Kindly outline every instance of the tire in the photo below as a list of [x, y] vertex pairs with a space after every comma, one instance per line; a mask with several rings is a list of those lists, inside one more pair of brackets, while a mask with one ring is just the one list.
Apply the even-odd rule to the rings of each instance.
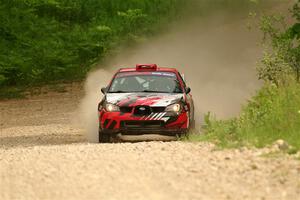
[[190, 123], [190, 130], [196, 129], [195, 128], [195, 120], [193, 118]]
[[99, 130], [99, 143], [110, 143], [111, 141], [111, 136], [108, 134], [104, 133]]
[[193, 117], [190, 121], [190, 124], [188, 129], [185, 135], [185, 138], [188, 139], [190, 134], [192, 134], [195, 129], [196, 125], [195, 124], [195, 120]]

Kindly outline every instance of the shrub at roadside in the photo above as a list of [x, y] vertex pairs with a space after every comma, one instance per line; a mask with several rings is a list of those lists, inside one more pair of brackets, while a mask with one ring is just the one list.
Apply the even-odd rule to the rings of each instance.
[[58, 80], [66, 81], [70, 80], [83, 79], [94, 63], [96, 63], [113, 50], [125, 43], [133, 44], [141, 38], [156, 33], [160, 27], [178, 16], [185, 2], [186, 1], [180, 0], [74, 0], [70, 1], [50, 0], [0, 0], [0, 88], [8, 86], [39, 85]]
[[207, 114], [204, 129], [205, 135], [200, 137], [200, 139], [207, 139], [225, 147], [234, 147], [246, 145], [261, 147], [270, 144], [279, 139], [283, 139], [296, 148], [300, 149], [300, 100], [300, 88], [298, 83], [292, 83], [284, 87], [277, 87], [272, 84], [264, 86], [257, 94], [256, 96], [251, 99], [246, 107], [244, 107], [239, 117], [229, 120], [216, 120], [211, 116]]

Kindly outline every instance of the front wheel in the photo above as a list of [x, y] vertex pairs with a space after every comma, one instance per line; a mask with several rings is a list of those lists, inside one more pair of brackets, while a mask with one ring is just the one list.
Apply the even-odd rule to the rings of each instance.
[[110, 143], [111, 142], [111, 138], [110, 134], [104, 133], [100, 130], [99, 131], [99, 143]]
[[190, 123], [190, 128], [188, 129], [192, 130], [195, 129], [196, 125], [195, 124], [195, 120], [193, 118]]

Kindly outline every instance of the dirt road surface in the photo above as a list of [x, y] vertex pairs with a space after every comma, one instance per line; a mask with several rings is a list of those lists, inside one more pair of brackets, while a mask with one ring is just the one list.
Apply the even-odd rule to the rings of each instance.
[[84, 131], [73, 120], [77, 114], [76, 109], [83, 95], [81, 85], [75, 84], [67, 87], [67, 92], [60, 93], [54, 92], [43, 92], [28, 99], [18, 100], [0, 101], [0, 196], [0, 200], [13, 199], [131, 199], [173, 199], [280, 199], [300, 199], [300, 161], [288, 156], [270, 157], [261, 156], [265, 150], [252, 149], [218, 150], [212, 144], [204, 143], [172, 142], [152, 142], [105, 144], [88, 144], [84, 137]]

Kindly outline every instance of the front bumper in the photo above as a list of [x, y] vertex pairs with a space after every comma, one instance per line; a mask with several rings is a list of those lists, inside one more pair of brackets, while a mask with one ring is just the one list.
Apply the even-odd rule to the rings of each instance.
[[113, 134], [118, 135], [116, 134], [129, 135], [135, 135], [156, 134], [168, 136], [175, 136], [183, 134], [187, 132], [189, 121], [187, 112], [183, 112], [178, 114], [172, 113], [157, 113], [152, 116], [137, 116], [130, 113], [112, 112], [108, 112], [102, 111], [104, 112], [100, 112], [99, 118], [100, 124], [100, 128], [103, 133], [109, 134]]
[[178, 135], [166, 136], [167, 135], [156, 134], [152, 134], [134, 135], [127, 135], [117, 134], [116, 137], [117, 138], [123, 141], [135, 142], [136, 141], [176, 141], [178, 139]]

